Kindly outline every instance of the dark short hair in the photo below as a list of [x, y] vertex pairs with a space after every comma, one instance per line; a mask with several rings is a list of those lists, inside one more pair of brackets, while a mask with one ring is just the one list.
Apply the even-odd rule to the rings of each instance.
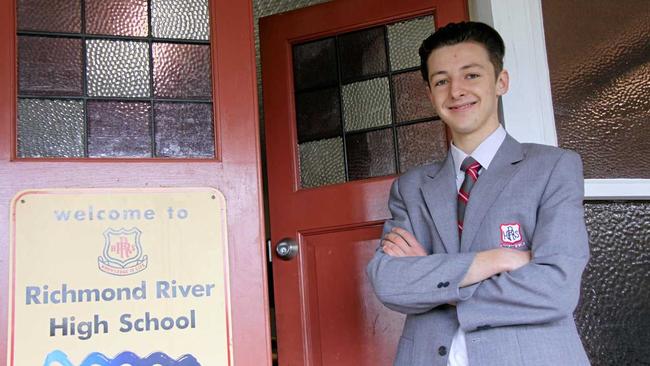
[[484, 46], [488, 53], [489, 58], [495, 69], [495, 76], [499, 74], [503, 68], [503, 59], [505, 52], [505, 46], [503, 40], [496, 30], [484, 23], [470, 22], [451, 23], [441, 28], [436, 31], [423, 41], [419, 51], [421, 62], [421, 72], [424, 80], [428, 83], [428, 68], [427, 61], [432, 52], [441, 47], [454, 45], [465, 42], [475, 42]]

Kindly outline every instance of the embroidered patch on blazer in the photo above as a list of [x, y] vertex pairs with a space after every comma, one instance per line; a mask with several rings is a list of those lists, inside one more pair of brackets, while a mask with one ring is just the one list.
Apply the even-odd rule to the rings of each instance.
[[515, 248], [524, 246], [523, 237], [521, 233], [520, 223], [508, 223], [500, 225], [501, 239], [500, 247]]

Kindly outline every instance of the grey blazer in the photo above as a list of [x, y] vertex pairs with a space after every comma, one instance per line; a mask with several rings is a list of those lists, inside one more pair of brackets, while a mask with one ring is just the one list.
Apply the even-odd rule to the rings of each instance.
[[[379, 248], [366, 269], [378, 298], [389, 308], [407, 315], [394, 364], [399, 366], [432, 365], [446, 365], [452, 338], [459, 325], [465, 332], [470, 366], [590, 365], [579, 337], [572, 314], [579, 298], [581, 275], [589, 257], [588, 241], [583, 214], [583, 181], [581, 160], [575, 152], [534, 144], [521, 144], [508, 135], [494, 157], [488, 169], [483, 172], [474, 186], [466, 211], [462, 239], [459, 243], [456, 219], [456, 184], [452, 157], [449, 153], [445, 161], [417, 168], [396, 179], [391, 188], [389, 203], [392, 218], [385, 223], [384, 233], [397, 225], [413, 233], [430, 255], [422, 257], [395, 258], [387, 255]], [[532, 251], [532, 262], [514, 271], [500, 274], [469, 287], [458, 288], [477, 252], [500, 246]]]

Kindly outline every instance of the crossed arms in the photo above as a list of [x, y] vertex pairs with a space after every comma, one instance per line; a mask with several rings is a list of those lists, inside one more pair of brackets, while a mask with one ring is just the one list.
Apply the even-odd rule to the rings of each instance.
[[563, 152], [550, 174], [536, 212], [536, 225], [530, 241], [532, 251], [519, 251], [501, 248], [478, 252], [452, 253], [431, 253], [415, 238], [410, 215], [399, 188], [399, 179], [392, 187], [389, 205], [393, 218], [387, 222], [381, 246], [368, 266], [368, 273], [378, 298], [389, 308], [407, 314], [424, 313], [444, 304], [456, 304], [459, 322], [463, 330], [470, 331], [486, 327], [549, 323], [571, 315], [578, 301], [581, 276], [589, 255], [582, 205], [583, 195], [582, 165], [576, 153]]

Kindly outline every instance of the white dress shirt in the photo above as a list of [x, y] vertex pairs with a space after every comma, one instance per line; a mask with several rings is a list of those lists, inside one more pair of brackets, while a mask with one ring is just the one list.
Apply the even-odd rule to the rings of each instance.
[[[479, 177], [482, 172], [488, 168], [497, 151], [505, 139], [507, 133], [500, 124], [499, 127], [491, 134], [470, 154], [482, 167], [479, 171]], [[447, 366], [469, 366], [465, 337], [465, 333], [459, 326], [452, 340]], [[468, 155], [457, 147], [452, 142], [450, 148], [454, 164], [456, 175], [456, 186], [458, 191], [461, 187], [465, 174], [460, 168], [464, 160]]]

